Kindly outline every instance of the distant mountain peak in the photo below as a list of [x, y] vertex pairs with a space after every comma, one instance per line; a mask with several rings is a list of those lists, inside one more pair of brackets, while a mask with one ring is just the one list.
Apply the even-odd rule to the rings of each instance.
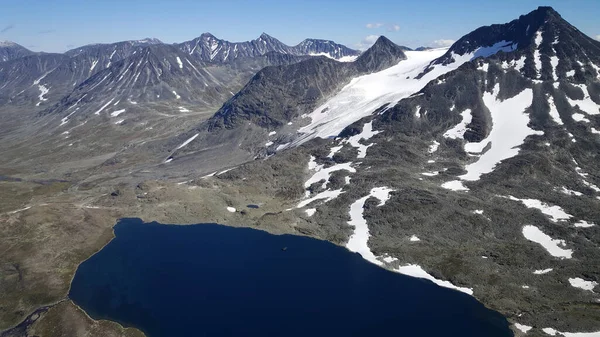
[[216, 38], [213, 34], [209, 32], [204, 32], [206, 33], [202, 33], [199, 38], [202, 39], [206, 40], [207, 39], [216, 39], [218, 40], [218, 38]]
[[[481, 27], [462, 37], [452, 45], [446, 54], [436, 60], [431, 64], [448, 64], [454, 62], [456, 57], [470, 55], [474, 58], [481, 57], [489, 57], [502, 52], [511, 54], [510, 58], [520, 57], [533, 54], [532, 50], [536, 50], [550, 57], [558, 53], [564, 54], [563, 58], [567, 57], [581, 59], [594, 57], [600, 53], [600, 43], [587, 36], [562, 18], [552, 7], [542, 6], [508, 23], [502, 24], [496, 24]], [[528, 76], [534, 78], [536, 72], [528, 68]]]
[[160, 40], [156, 38], [145, 38], [140, 40], [134, 41], [140, 44], [160, 44], [164, 43]]
[[199, 38], [179, 44], [179, 47], [190, 55], [196, 55], [200, 60], [208, 62], [228, 62], [241, 57], [254, 57], [266, 55], [267, 53], [274, 52], [285, 55], [299, 56], [320, 55], [325, 55], [338, 60], [344, 57], [350, 57], [359, 55], [360, 53], [347, 47], [329, 40], [307, 39], [295, 46], [289, 46], [268, 34], [263, 32], [259, 37], [253, 40], [244, 42], [231, 42], [219, 39], [209, 33], [203, 33]]
[[384, 36], [380, 36], [372, 46], [359, 56], [355, 62], [365, 69], [361, 71], [372, 72], [379, 71], [394, 65], [407, 58], [402, 47], [394, 43]]
[[7, 41], [0, 41], [0, 47], [7, 47], [19, 45], [16, 43], [11, 41], [5, 40]]
[[273, 37], [268, 34], [264, 32], [259, 36], [259, 38], [266, 39], [274, 39]]
[[35, 54], [35, 53], [24, 47], [14, 42], [10, 41], [0, 41], [0, 62], [3, 62]]

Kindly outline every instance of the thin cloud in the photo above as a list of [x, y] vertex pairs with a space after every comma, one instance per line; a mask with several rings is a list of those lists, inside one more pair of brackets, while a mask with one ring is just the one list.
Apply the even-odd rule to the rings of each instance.
[[374, 29], [382, 27], [385, 24], [381, 23], [367, 23], [366, 26], [366, 28], [370, 29]]
[[378, 35], [368, 35], [359, 42], [360, 43], [355, 44], [355, 47], [360, 50], [365, 50], [372, 46], [377, 40], [380, 36]]
[[600, 41], [600, 35], [596, 35], [595, 38], [596, 40]]
[[449, 39], [439, 39], [439, 40], [432, 41], [434, 45], [440, 47], [446, 47], [450, 46], [456, 42], [455, 40]]
[[400, 26], [397, 24], [390, 24], [389, 26], [388, 24], [387, 31], [390, 32], [396, 32], [400, 30]]
[[0, 33], [4, 33], [14, 28], [15, 26], [14, 24], [10, 24], [4, 27], [4, 28], [0, 30]]
[[39, 34], [48, 34], [53, 33], [57, 30], [52, 29], [48, 29], [46, 30], [42, 30], [37, 33]]

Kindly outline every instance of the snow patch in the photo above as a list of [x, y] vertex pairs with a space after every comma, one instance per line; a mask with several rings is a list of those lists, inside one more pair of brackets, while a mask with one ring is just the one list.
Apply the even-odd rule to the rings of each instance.
[[419, 239], [416, 235], [412, 235], [409, 240], [412, 242], [415, 242], [420, 241], [420, 237]]
[[578, 113], [573, 113], [572, 118], [577, 122], [583, 122], [590, 123], [590, 120], [585, 117], [585, 115]]
[[232, 207], [227, 207], [227, 211], [233, 213], [237, 212], [236, 211], [236, 208]]
[[48, 88], [44, 85], [38, 85], [38, 88], [40, 92], [39, 97], [40, 102], [38, 102], [36, 106], [39, 106], [42, 101], [47, 101], [47, 98], [43, 97], [49, 92], [49, 88]]
[[572, 250], [559, 247], [560, 246], [565, 246], [566, 244], [564, 240], [553, 239], [549, 236], [542, 232], [538, 227], [532, 225], [528, 225], [523, 227], [522, 232], [525, 238], [530, 241], [540, 244], [551, 255], [555, 257], [561, 258], [565, 258], [570, 259], [572, 256]]
[[350, 251], [359, 253], [364, 259], [370, 262], [381, 266], [382, 264], [371, 251], [367, 244], [370, 236], [368, 226], [366, 221], [364, 218], [364, 205], [367, 199], [374, 197], [379, 200], [378, 206], [383, 206], [390, 197], [390, 194], [393, 190], [387, 187], [380, 187], [376, 188], [373, 188], [368, 195], [355, 201], [350, 207], [350, 221], [347, 223], [355, 229], [346, 246]]
[[368, 148], [373, 145], [373, 143], [366, 145], [361, 144], [359, 140], [368, 140], [372, 137], [381, 131], [373, 131], [372, 126], [372, 121], [364, 124], [363, 129], [361, 133], [350, 137], [349, 139], [345, 142], [358, 149], [358, 153], [357, 158], [366, 158], [366, 153]]
[[533, 199], [520, 199], [513, 196], [509, 196], [508, 199], [515, 201], [519, 201], [524, 204], [528, 208], [533, 208], [537, 209], [546, 215], [550, 217], [553, 222], [556, 222], [570, 219], [573, 216], [563, 211], [565, 210], [558, 206], [552, 206], [545, 203], [539, 200]]
[[524, 333], [526, 333], [533, 328], [531, 326], [523, 325], [518, 323], [514, 323], [515, 327], [516, 328]]
[[114, 98], [112, 99], [107, 103], [103, 106], [97, 111], [93, 114], [98, 115], [103, 111], [103, 110], [113, 102]]
[[306, 206], [314, 201], [320, 200], [324, 200], [324, 202], [328, 202], [336, 198], [343, 193], [344, 193], [341, 188], [337, 190], [332, 190], [334, 191], [329, 190], [322, 192], [308, 199], [302, 201], [295, 207], [298, 208], [302, 208]]
[[533, 273], [533, 274], [538, 275], [540, 275], [548, 273], [552, 271], [553, 269], [554, 268], [549, 268], [547, 269], [539, 270], [535, 270]]
[[455, 126], [451, 129], [445, 132], [443, 136], [450, 139], [463, 139], [464, 134], [467, 130], [467, 125], [471, 124], [472, 118], [471, 109], [467, 109], [461, 113], [462, 119], [460, 123]]
[[597, 282], [593, 281], [588, 281], [578, 277], [576, 278], [570, 278], [568, 279], [571, 286], [582, 289], [588, 291], [593, 291], [593, 290], [598, 284]]
[[351, 161], [347, 163], [337, 164], [324, 169], [323, 165], [318, 165], [313, 168], [316, 172], [304, 183], [304, 188], [309, 188], [313, 184], [322, 180], [326, 181], [322, 184], [322, 188], [326, 188], [330, 178], [331, 174], [336, 171], [345, 170], [355, 174], [356, 170], [357, 169], [353, 169]]
[[563, 123], [556, 106], [554, 102], [554, 100], [552, 96], [551, 95], [548, 99], [548, 103], [550, 107], [550, 111], [549, 113], [553, 121], [557, 123], [559, 125], [563, 125]]
[[183, 64], [179, 56], [177, 56], [176, 59], [180, 69], [183, 69]]
[[176, 150], [180, 149], [184, 147], [194, 140], [199, 134], [198, 132], [197, 134], [196, 134], [188, 139], [180, 145], [174, 150]]
[[[464, 180], [474, 181], [479, 180], [482, 175], [493, 171], [498, 163], [506, 159], [516, 156], [520, 151], [519, 146], [523, 144], [526, 138], [530, 135], [542, 135], [543, 132], [534, 130], [528, 127], [529, 119], [529, 115], [524, 113], [524, 110], [531, 105], [533, 97], [533, 93], [531, 89], [526, 89], [515, 97], [501, 101], [497, 98], [499, 91], [499, 84], [496, 84], [492, 93], [484, 92], [483, 99], [484, 103], [491, 112], [493, 127], [490, 133], [485, 139], [478, 143], [469, 143], [465, 144], [465, 151], [469, 153], [476, 153], [481, 155], [477, 161], [466, 166], [467, 173], [459, 177]], [[492, 147], [484, 153], [481, 152], [489, 145]]]
[[428, 151], [431, 155], [431, 153], [435, 153], [438, 149], [440, 144], [439, 142], [434, 140], [432, 144], [429, 147]]
[[574, 223], [574, 226], [580, 228], [587, 228], [595, 226], [595, 224], [593, 223], [588, 222], [584, 220], [577, 221], [579, 222]]
[[116, 117], [125, 112], [127, 110], [125, 109], [120, 109], [122, 110], [117, 110], [111, 113], [110, 116], [112, 117]]
[[558, 78], [556, 70], [559, 62], [559, 60], [557, 56], [552, 56], [550, 57], [550, 61], [552, 68], [553, 80], [558, 82]]
[[572, 107], [578, 106], [580, 110], [584, 112], [589, 115], [596, 115], [600, 114], [600, 109], [598, 105], [591, 99], [586, 85], [580, 84], [575, 86], [579, 87], [584, 93], [584, 98], [581, 100], [576, 100], [570, 99], [567, 95], [567, 99]]
[[568, 189], [567, 188], [563, 186], [561, 189], [561, 192], [564, 194], [574, 196], [583, 196], [583, 193], [576, 191]]
[[440, 286], [460, 291], [473, 296], [473, 292], [472, 288], [460, 287], [455, 286], [451, 282], [437, 279], [432, 276], [425, 271], [421, 266], [413, 264], [408, 264], [410, 265], [401, 266], [394, 270], [402, 274], [419, 278], [427, 279]]
[[541, 73], [542, 65], [541, 58], [541, 54], [539, 49], [541, 44], [543, 40], [541, 31], [537, 31], [536, 34], [535, 40], [536, 48], [534, 52], [534, 60], [538, 79], [540, 77]]
[[447, 189], [454, 191], [469, 191], [469, 189], [463, 185], [462, 181], [458, 180], [453, 180], [455, 181], [450, 181], [442, 184], [441, 187]]
[[309, 208], [311, 209], [307, 209], [305, 210], [306, 214], [310, 217], [312, 216], [316, 213], [316, 209], [314, 208]]
[[340, 145], [338, 146], [332, 147], [328, 156], [326, 157], [330, 158], [333, 158], [334, 155], [342, 149], [344, 145]]

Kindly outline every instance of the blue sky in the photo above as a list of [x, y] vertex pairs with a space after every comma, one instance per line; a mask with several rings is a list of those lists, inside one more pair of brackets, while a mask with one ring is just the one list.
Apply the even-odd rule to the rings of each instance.
[[346, 1], [318, 0], [289, 1], [279, 0], [244, 1], [182, 0], [52, 0], [3, 0], [0, 12], [0, 40], [11, 40], [35, 51], [58, 52], [90, 43], [103, 43], [155, 37], [169, 43], [186, 41], [209, 31], [219, 38], [231, 41], [243, 41], [253, 39], [265, 32], [292, 46], [307, 37], [331, 39], [352, 48], [365, 47], [379, 35], [385, 35], [395, 42], [412, 47], [448, 43], [482, 25], [507, 22], [542, 5], [551, 5], [566, 19], [592, 38], [600, 35], [600, 0], [549, 0], [545, 1], [523, 0], [484, 1], [480, 0], [421, 0], [415, 1], [393, 0]]

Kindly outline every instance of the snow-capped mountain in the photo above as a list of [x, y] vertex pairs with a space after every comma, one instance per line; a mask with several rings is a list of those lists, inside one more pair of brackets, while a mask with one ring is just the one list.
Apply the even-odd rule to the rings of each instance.
[[268, 52], [275, 52], [297, 56], [316, 55], [325, 55], [331, 58], [339, 59], [356, 56], [361, 53], [331, 41], [325, 40], [307, 39], [295, 46], [289, 46], [263, 32], [258, 39], [244, 42], [231, 42], [219, 39], [209, 33], [204, 33], [199, 37], [190, 41], [185, 42], [178, 45], [183, 51], [198, 58], [203, 61], [210, 62], [228, 62], [240, 57], [254, 57], [266, 54]]
[[107, 52], [121, 59], [129, 55], [138, 47], [142, 47], [159, 44], [163, 44], [163, 42], [155, 38], [148, 38], [140, 40], [131, 40], [105, 44], [90, 44], [66, 51], [65, 54], [72, 57], [84, 54], [95, 56], [105, 56], [102, 54]]
[[[86, 255], [63, 247], [55, 237], [70, 242], [106, 242], [110, 230], [105, 219], [130, 215], [155, 216], [170, 223], [204, 221], [251, 226], [279, 233], [307, 235], [336, 243], [381, 267], [471, 295], [507, 317], [516, 336], [595, 337], [600, 329], [600, 172], [600, 43], [580, 32], [549, 7], [542, 7], [507, 24], [484, 26], [466, 35], [449, 48], [409, 50], [381, 37], [372, 48], [359, 55], [323, 40], [289, 47], [265, 34], [252, 42], [231, 43], [207, 34], [180, 46], [155, 43], [89, 46], [62, 54], [31, 55], [0, 63], [0, 136], [1, 174], [14, 174], [6, 200], [23, 196], [12, 191], [21, 187], [24, 195], [43, 187], [27, 207], [1, 214], [12, 221], [8, 238], [41, 244], [43, 254], [31, 256], [25, 244], [22, 261], [42, 261], [49, 256], [67, 256], [71, 264], [55, 263], [66, 270], [97, 250], [95, 246], [85, 246]], [[36, 292], [35, 302], [4, 305], [18, 318], [49, 302]], [[47, 276], [55, 272], [46, 263], [25, 263], [24, 281], [31, 281], [32, 270]], [[61, 179], [58, 195], [44, 183], [20, 184], [22, 177]], [[67, 214], [70, 227], [62, 227], [60, 212]], [[12, 231], [23, 222], [35, 230]], [[40, 225], [40, 219], [51, 221], [55, 217], [57, 225]]]
[[98, 44], [85, 46], [68, 51], [64, 54], [50, 53], [32, 53], [23, 57], [17, 57], [5, 63], [0, 69], [0, 82], [7, 84], [0, 86], [0, 101], [20, 105], [25, 105], [33, 103], [37, 106], [46, 107], [51, 105], [73, 90], [75, 87], [102, 70], [125, 58], [129, 57], [142, 50], [144, 46], [162, 44], [157, 39], [146, 39], [138, 41], [127, 41], [110, 44]]
[[74, 114], [78, 119], [107, 114], [112, 110], [122, 110], [140, 103], [157, 102], [170, 102], [176, 104], [193, 104], [197, 108], [209, 108], [217, 106], [234, 95], [253, 74], [266, 66], [295, 63], [301, 59], [293, 56], [270, 53], [252, 58], [240, 58], [226, 65], [210, 66], [183, 52], [173, 45], [157, 44], [137, 50], [130, 56], [100, 71], [77, 87], [58, 104], [44, 112], [44, 114], [64, 115], [63, 124]]
[[[542, 7], [509, 23], [484, 27], [464, 36], [450, 48], [403, 52], [407, 56], [371, 73], [349, 72], [352, 64], [336, 66], [325, 59], [261, 71], [207, 123], [226, 142], [218, 146], [198, 128], [172, 140], [168, 166], [216, 159], [214, 148], [231, 152], [245, 150], [257, 156], [268, 147], [268, 157], [216, 176], [213, 180], [250, 189], [266, 189], [265, 195], [282, 202], [281, 219], [293, 223], [297, 231], [340, 243], [372, 262], [400, 273], [428, 279], [438, 284], [471, 294], [508, 316], [516, 333], [531, 330], [531, 335], [552, 332], [569, 336], [600, 331], [597, 288], [600, 280], [598, 269], [600, 237], [600, 177], [596, 169], [600, 164], [600, 44], [576, 29], [551, 8]], [[384, 39], [373, 56], [365, 52], [357, 61], [381, 60]], [[314, 85], [325, 89], [317, 94], [309, 89]], [[323, 79], [328, 78], [344, 85], [336, 86]]]
[[353, 62], [338, 62], [327, 57], [313, 58], [287, 66], [266, 68], [253, 77], [249, 83], [234, 97], [223, 105], [209, 122], [211, 129], [223, 126], [229, 129], [243, 121], [249, 120], [264, 128], [271, 129], [282, 126], [298, 116], [304, 111], [312, 108], [324, 97], [346, 85], [350, 78], [362, 74], [378, 71], [406, 59], [404, 52], [385, 37], [380, 37], [372, 47], [360, 56]]
[[322, 55], [339, 60], [350, 60], [359, 55], [359, 52], [329, 40], [315, 39], [306, 39], [292, 48], [297, 55]]
[[[541, 7], [536, 10], [506, 24], [497, 24], [480, 28], [464, 36], [455, 43], [451, 47], [445, 55], [434, 62], [434, 64], [445, 64], [466, 58], [470, 60], [479, 57], [486, 57], [501, 52], [505, 52], [507, 62], [515, 62], [522, 63], [523, 72], [527, 77], [535, 79], [549, 79], [553, 77], [550, 69], [557, 58], [570, 59], [574, 62], [587, 60], [598, 65], [600, 61], [600, 42], [588, 37], [566, 21], [552, 7]], [[574, 65], [561, 64], [558, 69], [566, 68]], [[516, 53], [509, 53], [513, 51], [519, 51]]]
[[18, 44], [10, 41], [0, 41], [0, 62], [3, 62], [34, 54], [35, 53]]

